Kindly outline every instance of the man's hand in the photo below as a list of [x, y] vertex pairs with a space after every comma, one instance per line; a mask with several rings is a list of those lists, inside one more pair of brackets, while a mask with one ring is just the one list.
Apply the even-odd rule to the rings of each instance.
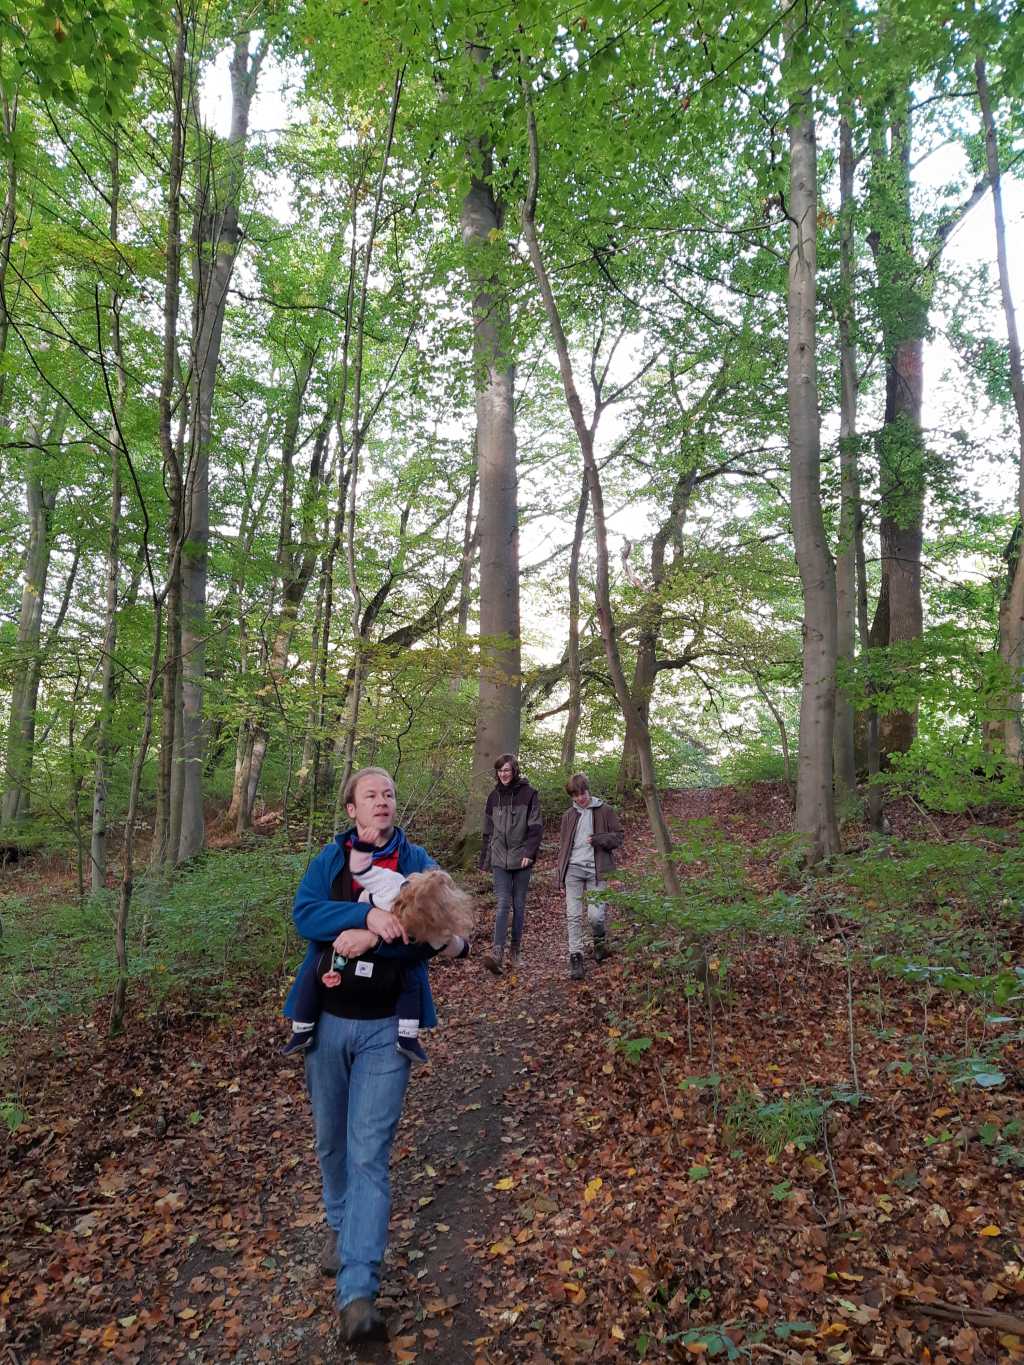
[[523, 857], [521, 861], [521, 869], [525, 869], [531, 865], [532, 861], [529, 857]]
[[366, 927], [384, 941], [390, 943], [401, 939], [403, 943], [408, 943], [408, 936], [398, 917], [389, 911], [375, 905], [367, 914]]
[[368, 929], [351, 929], [342, 931], [334, 941], [333, 946], [336, 952], [347, 958], [359, 957], [365, 953], [373, 950], [378, 944], [378, 936], [375, 932]]

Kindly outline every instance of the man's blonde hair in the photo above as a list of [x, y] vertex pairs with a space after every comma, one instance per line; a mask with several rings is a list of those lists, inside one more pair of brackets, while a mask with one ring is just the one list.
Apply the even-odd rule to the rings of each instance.
[[343, 801], [346, 806], [353, 803], [359, 783], [365, 778], [371, 777], [380, 777], [385, 779], [395, 787], [394, 780], [388, 771], [380, 767], [363, 767], [351, 775], [346, 785], [343, 796]]

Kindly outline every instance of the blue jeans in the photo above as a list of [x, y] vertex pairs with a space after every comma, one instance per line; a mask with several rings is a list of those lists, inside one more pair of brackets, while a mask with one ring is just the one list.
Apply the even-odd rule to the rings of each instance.
[[522, 940], [525, 917], [525, 903], [533, 864], [527, 867], [513, 870], [493, 868], [494, 886], [497, 904], [494, 938], [495, 949], [503, 950], [505, 946], [510, 908], [512, 913], [511, 943], [513, 948], [518, 948]]
[[389, 1163], [391, 1147], [402, 1109], [411, 1063], [397, 1051], [397, 1016], [374, 1020], [346, 1019], [324, 1012], [319, 1019], [314, 1043], [306, 1054], [306, 1077], [312, 1106], [327, 1222], [337, 1234], [341, 1265], [335, 1290], [339, 1309], [358, 1298], [375, 1298], [379, 1285], [380, 1268], [387, 1242], [390, 1207]]

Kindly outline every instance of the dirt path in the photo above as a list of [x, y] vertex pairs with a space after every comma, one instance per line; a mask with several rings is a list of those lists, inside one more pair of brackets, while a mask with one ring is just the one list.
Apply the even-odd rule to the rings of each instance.
[[[429, 1042], [430, 1066], [414, 1073], [394, 1152], [392, 1233], [380, 1298], [392, 1332], [390, 1345], [364, 1348], [355, 1359], [408, 1361], [424, 1353], [450, 1365], [474, 1362], [493, 1337], [479, 1311], [493, 1287], [471, 1250], [498, 1240], [501, 1230], [500, 1202], [491, 1193], [511, 1160], [523, 1161], [534, 1142], [529, 1104], [531, 1070], [525, 1063], [541, 1040], [545, 1015], [566, 1001], [564, 913], [549, 874], [542, 869], [530, 894], [526, 951], [518, 971], [496, 980], [478, 962], [486, 940], [481, 936], [475, 961], [434, 969], [433, 981], [441, 1025]], [[261, 1330], [241, 1342], [234, 1359], [241, 1362], [295, 1361], [305, 1365], [339, 1357], [331, 1280], [319, 1274], [316, 1259], [322, 1233], [315, 1165], [306, 1154], [292, 1169], [288, 1197], [304, 1207], [282, 1238], [278, 1253], [289, 1267], [279, 1304], [281, 1321], [261, 1323]], [[298, 1074], [283, 1068], [274, 1075], [277, 1086], [300, 1085]]]

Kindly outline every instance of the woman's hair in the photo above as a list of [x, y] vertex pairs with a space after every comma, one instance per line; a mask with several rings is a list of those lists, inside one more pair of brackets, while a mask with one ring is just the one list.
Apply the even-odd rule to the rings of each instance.
[[393, 903], [392, 910], [400, 919], [409, 936], [419, 942], [449, 938], [456, 934], [465, 937], [472, 931], [476, 919], [473, 900], [468, 894], [458, 888], [448, 874], [437, 868], [410, 875]]
[[570, 796], [574, 796], [590, 790], [589, 781], [585, 773], [576, 773], [569, 779], [565, 785], [565, 790]]
[[366, 777], [381, 777], [394, 784], [394, 780], [388, 771], [379, 767], [365, 767], [352, 774], [345, 786], [343, 797], [343, 801], [345, 805], [351, 804], [354, 800], [359, 783]]
[[511, 753], [503, 753], [496, 758], [494, 762], [494, 769], [496, 776], [500, 769], [507, 764], [511, 765], [513, 772], [513, 781], [517, 781], [520, 776], [520, 771], [519, 762], [517, 756]]

